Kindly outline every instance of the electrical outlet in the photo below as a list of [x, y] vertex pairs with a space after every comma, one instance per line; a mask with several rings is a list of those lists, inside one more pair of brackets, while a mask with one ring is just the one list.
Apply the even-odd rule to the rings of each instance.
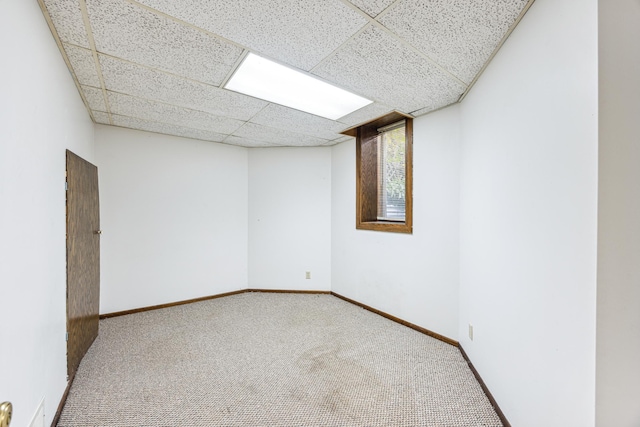
[[468, 334], [471, 341], [473, 341], [473, 326], [474, 325], [470, 324], [468, 326]]
[[306, 279], [311, 279], [311, 273], [312, 272], [308, 271], [306, 273]]

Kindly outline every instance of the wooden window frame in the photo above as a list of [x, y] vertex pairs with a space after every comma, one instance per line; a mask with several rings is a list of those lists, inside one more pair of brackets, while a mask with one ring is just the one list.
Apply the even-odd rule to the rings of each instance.
[[[412, 180], [413, 158], [412, 154], [413, 138], [413, 123], [412, 118], [398, 112], [393, 112], [382, 117], [343, 132], [344, 135], [356, 136], [356, 229], [412, 234]], [[405, 221], [386, 221], [378, 220], [378, 146], [377, 141], [378, 129], [402, 120], [405, 122]]]

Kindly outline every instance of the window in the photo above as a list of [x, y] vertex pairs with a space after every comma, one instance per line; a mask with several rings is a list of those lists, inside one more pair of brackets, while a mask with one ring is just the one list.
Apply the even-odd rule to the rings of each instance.
[[412, 119], [399, 113], [395, 112], [342, 133], [356, 137], [356, 166], [357, 170], [356, 193], [357, 200], [356, 211], [356, 228], [371, 230], [406, 233], [412, 233]]

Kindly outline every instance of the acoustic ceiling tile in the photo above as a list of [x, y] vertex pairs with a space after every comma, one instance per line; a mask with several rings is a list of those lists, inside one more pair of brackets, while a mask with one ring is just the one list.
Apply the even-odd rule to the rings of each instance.
[[331, 142], [335, 144], [341, 143], [349, 141], [355, 141], [355, 138], [348, 136], [341, 136], [341, 137], [336, 139], [332, 141]]
[[273, 145], [286, 146], [305, 146], [320, 145], [328, 141], [327, 140], [306, 135], [295, 132], [273, 128], [252, 123], [247, 123], [236, 131], [233, 135], [234, 136], [266, 143]]
[[96, 111], [92, 111], [93, 116], [96, 123], [109, 125], [110, 124], [109, 120], [109, 116], [106, 112]]
[[70, 62], [74, 72], [80, 84], [96, 87], [100, 87], [101, 85], [98, 75], [92, 51], [72, 45], [64, 44], [64, 49]]
[[268, 147], [274, 147], [275, 145], [260, 141], [251, 139], [234, 136], [233, 135], [228, 137], [224, 140], [224, 143], [232, 145], [240, 146], [249, 148]]
[[344, 124], [340, 131], [345, 130], [343, 129], [364, 123], [382, 116], [393, 110], [391, 107], [380, 103], [374, 102], [350, 114], [338, 119], [338, 121]]
[[241, 48], [197, 29], [180, 24], [164, 16], [159, 15], [124, 0], [88, 0], [87, 5], [97, 49], [99, 52], [170, 72], [193, 79], [218, 86], [231, 71], [242, 52]]
[[208, 141], [217, 142], [222, 142], [226, 136], [218, 133], [178, 126], [130, 117], [118, 115], [112, 115], [114, 125], [133, 129], [183, 137]]
[[245, 121], [250, 119], [269, 103], [264, 101], [201, 83], [192, 81], [103, 55], [99, 56], [106, 87], [110, 91], [125, 93], [142, 98], [155, 100], [183, 107], [206, 112], [219, 116], [225, 116], [233, 119]]
[[209, 131], [224, 134], [231, 134], [245, 122], [225, 117], [217, 116], [203, 112], [173, 105], [166, 104], [113, 92], [108, 92], [109, 101], [112, 113], [127, 116], [134, 117], [157, 122], [163, 122], [179, 126]]
[[385, 104], [394, 106], [397, 110], [406, 113], [427, 107], [433, 107], [445, 105], [455, 102], [464, 91], [465, 87], [429, 61], [374, 24], [346, 44], [313, 72], [342, 87]]
[[344, 137], [329, 141], [321, 145], [324, 146], [332, 146], [337, 145], [344, 142], [351, 140], [355, 141], [355, 138], [349, 137]]
[[138, 0], [139, 2], [219, 35], [247, 47], [254, 52], [304, 70], [309, 70], [359, 30], [367, 22], [366, 18], [339, 0], [310, 1], [306, 0], [233, 0], [186, 0], [179, 2], [172, 0]]
[[427, 108], [425, 108], [415, 111], [411, 113], [414, 117], [419, 117], [429, 113], [435, 110], [435, 108], [431, 107]]
[[[392, 110], [421, 115], [456, 102], [530, 0], [495, 1], [423, 0], [282, 0], [42, 0], [61, 39], [72, 70], [96, 122], [109, 123], [107, 100], [100, 100], [100, 87], [133, 97], [123, 101], [125, 95], [113, 100], [120, 122], [134, 120], [155, 132], [170, 133], [210, 140], [212, 132], [223, 136], [237, 131], [229, 143], [298, 146], [332, 144], [337, 140], [336, 133], [379, 117]], [[230, 73], [244, 47], [274, 60], [309, 71], [328, 81], [375, 102], [334, 122], [216, 87]], [[98, 51], [100, 64], [95, 61], [89, 45], [80, 5], [86, 2]]]
[[404, 0], [380, 19], [381, 23], [430, 57], [466, 83], [470, 83], [483, 66], [525, 6], [528, 0], [517, 0], [501, 1], [489, 0], [467, 1], [435, 0]]
[[85, 98], [91, 110], [106, 112], [107, 110], [102, 90], [94, 87], [88, 86], [81, 86]]
[[45, 6], [58, 35], [61, 41], [88, 48], [90, 47], [84, 22], [78, 0], [44, 0]]
[[396, 0], [350, 0], [350, 2], [366, 13], [372, 17], [376, 17], [380, 13], [392, 4]]
[[344, 127], [342, 123], [304, 112], [286, 107], [276, 104], [270, 104], [250, 120], [251, 122], [283, 130], [289, 130], [294, 129], [298, 132], [315, 137], [326, 139], [334, 139]]

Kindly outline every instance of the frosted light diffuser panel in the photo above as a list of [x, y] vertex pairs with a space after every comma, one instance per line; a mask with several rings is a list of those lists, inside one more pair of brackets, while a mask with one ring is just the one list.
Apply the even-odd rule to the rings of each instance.
[[330, 119], [335, 120], [372, 103], [372, 101], [295, 70], [276, 63], [251, 53], [249, 53], [224, 88], [275, 103]]

